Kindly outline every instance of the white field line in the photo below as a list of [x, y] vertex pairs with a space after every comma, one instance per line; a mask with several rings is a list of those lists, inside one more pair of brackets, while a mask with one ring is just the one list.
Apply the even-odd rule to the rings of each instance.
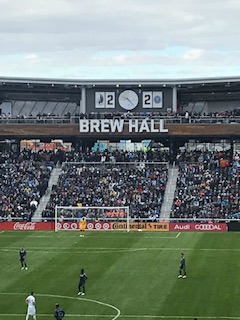
[[[54, 249], [51, 250], [53, 251], [43, 249], [39, 250], [31, 249], [27, 249], [28, 252], [39, 252], [49, 254], [55, 253], [62, 254], [101, 254], [106, 253], [104, 254], [111, 253], [117, 253], [136, 252], [141, 252], [149, 250], [146, 248], [126, 249], [128, 248], [124, 249], [117, 250], [119, 249], [107, 250], [100, 250], [94, 249], [96, 250], [81, 250], [83, 249], [76, 251], [63, 251], [57, 247]], [[16, 252], [20, 250], [18, 249], [1, 249], [0, 247], [0, 251], [3, 252]]]
[[[146, 318], [153, 319], [192, 319], [190, 320], [194, 319], [195, 316], [190, 316], [172, 315], [173, 316], [167, 315], [121, 315], [120, 318], [139, 318], [148, 319]], [[230, 320], [236, 319], [240, 319], [240, 317], [235, 317], [225, 316], [227, 317], [221, 316], [198, 316], [197, 317], [198, 320], [201, 319], [232, 319]]]
[[[173, 232], [169, 232], [163, 231], [162, 232], [156, 231], [145, 231], [141, 233], [137, 233], [136, 231], [131, 231], [131, 238], [140, 238], [145, 234], [151, 234], [155, 233], [157, 235], [155, 236], [144, 236], [144, 239], [176, 239], [176, 236], [161, 236], [161, 234], [173, 234]], [[86, 231], [85, 235], [85, 240], [87, 238], [111, 238], [122, 237], [126, 237], [127, 232], [123, 232], [119, 231], [119, 234], [109, 235], [108, 236], [100, 235], [96, 236], [89, 233], [90, 232], [94, 233], [98, 231], [90, 231]], [[30, 238], [64, 238], [63, 234], [62, 232], [60, 236], [55, 233], [50, 233], [52, 234], [46, 235], [28, 234], [27, 237]], [[17, 234], [15, 233], [13, 234], [11, 230], [10, 233], [5, 232], [4, 237], [12, 237], [16, 238]], [[79, 235], [74, 234], [76, 235], [68, 235], [67, 238], [79, 238]], [[0, 231], [0, 233], [4, 233], [4, 231]], [[100, 231], [98, 232], [103, 232], [105, 231]], [[135, 233], [133, 237], [133, 232]], [[83, 239], [84, 239], [84, 238], [80, 238]]]
[[[110, 318], [111, 316], [111, 320], [115, 320], [120, 317], [121, 312], [118, 308], [110, 304], [106, 303], [96, 300], [86, 298], [74, 297], [57, 295], [49, 294], [37, 294], [36, 297], [38, 296], [43, 297], [51, 297], [65, 299], [73, 300], [84, 301], [93, 303], [107, 307], [108, 307], [111, 309], [112, 309], [118, 313], [115, 315], [109, 315]], [[26, 294], [22, 293], [0, 293], [0, 295], [25, 295], [26, 297]]]
[[[192, 319], [197, 316], [171, 315], [173, 316], [167, 315], [127, 315], [123, 315], [118, 308], [112, 305], [96, 300], [89, 299], [85, 298], [65, 296], [49, 294], [38, 294], [35, 296], [49, 297], [67, 299], [83, 301], [90, 302], [105, 306], [115, 310], [117, 313], [117, 315], [103, 315], [77, 314], [66, 314], [66, 317], [80, 317], [80, 315], [82, 319], [84, 317], [109, 318], [113, 318], [110, 320], [115, 320], [118, 318], [122, 318], [129, 319], [127, 318], [158, 319]], [[198, 316], [196, 317], [199, 319], [221, 319], [236, 320], [240, 319], [240, 316]], [[0, 295], [21, 295], [24, 297], [28, 294], [24, 293], [1, 293], [0, 291]], [[6, 314], [0, 314], [0, 316], [14, 316], [18, 317], [21, 316], [25, 316], [25, 314], [8, 314], [4, 313]], [[52, 314], [38, 314], [38, 316], [47, 317], [52, 316]]]
[[[84, 248], [82, 249], [76, 248], [76, 251], [71, 249], [71, 251], [67, 248], [52, 247], [47, 250], [43, 247], [29, 247], [27, 248], [28, 252], [32, 252], [36, 253], [39, 252], [49, 254], [53, 253], [62, 254], [98, 254], [119, 253], [134, 252], [167, 251], [207, 251], [212, 252], [216, 251], [235, 252], [240, 252], [240, 248], [185, 248], [174, 248], [160, 247], [156, 247], [148, 248], [150, 247], [134, 248], [119, 248], [121, 249], [115, 248]], [[19, 248], [0, 248], [0, 252], [15, 252], [19, 251]]]
[[178, 232], [178, 233], [175, 238], [178, 238], [181, 234], [181, 232]]
[[[118, 316], [119, 320], [121, 318], [130, 319], [134, 318], [151, 319], [194, 319], [195, 316], [187, 316], [171, 315], [173, 316], [165, 315], [124, 315], [122, 314]], [[68, 318], [80, 317], [83, 318], [93, 317], [100, 318], [111, 318], [115, 316], [113, 315], [108, 315], [88, 314], [66, 314], [65, 317]], [[197, 316], [197, 319], [207, 319], [211, 320], [216, 319], [236, 320], [240, 319], [240, 317], [236, 316]], [[6, 314], [0, 314], [1, 317], [10, 317], [8, 316], [15, 317], [24, 317], [27, 315], [25, 314], [8, 314], [4, 313]], [[52, 314], [37, 314], [38, 317], [52, 317]]]

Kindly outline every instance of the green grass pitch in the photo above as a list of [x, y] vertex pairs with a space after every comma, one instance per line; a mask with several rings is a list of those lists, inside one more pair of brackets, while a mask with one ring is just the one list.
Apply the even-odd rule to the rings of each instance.
[[[240, 319], [240, 242], [238, 233], [182, 233], [158, 232], [154, 233], [146, 232], [86, 232], [84, 239], [75, 231], [49, 232], [17, 231], [0, 233], [1, 270], [0, 293], [0, 320], [7, 320], [25, 319], [26, 309], [25, 298], [31, 291], [35, 291], [38, 320], [54, 319], [53, 314], [55, 303], [59, 302], [66, 312], [65, 319], [102, 320], [135, 320], [167, 319], [169, 320], [198, 318], [202, 320], [217, 319]], [[77, 296], [80, 268], [84, 268], [88, 276], [85, 296]], [[187, 279], [178, 279], [178, 273], [181, 251], [185, 254], [187, 269]], [[28, 270], [20, 270], [19, 250], [22, 245], [27, 249]]]

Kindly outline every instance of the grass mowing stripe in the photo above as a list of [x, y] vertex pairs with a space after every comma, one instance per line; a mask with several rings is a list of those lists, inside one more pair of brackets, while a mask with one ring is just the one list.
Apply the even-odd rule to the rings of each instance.
[[[83, 239], [75, 237], [73, 233], [58, 233], [56, 238], [52, 237], [38, 238], [28, 237], [32, 232], [16, 232], [16, 237], [5, 237], [1, 233], [0, 240], [0, 248], [8, 251], [0, 251], [2, 255], [0, 292], [28, 292], [35, 289], [39, 314], [52, 314], [57, 301], [63, 306], [67, 314], [66, 319], [93, 319], [111, 320], [116, 311], [98, 305], [76, 300], [61, 300], [61, 298], [50, 298], [38, 297], [38, 292], [49, 292], [53, 294], [61, 294], [65, 296], [77, 296], [77, 288], [80, 268], [84, 267], [89, 277], [86, 288], [86, 296], [92, 299], [105, 301], [118, 307], [121, 313], [117, 320], [149, 320], [158, 319], [175, 320], [180, 319], [192, 320], [194, 316], [201, 320], [235, 320], [240, 319], [240, 308], [239, 299], [240, 291], [238, 270], [236, 266], [240, 264], [240, 247], [238, 233], [211, 234], [203, 233], [182, 233], [176, 240], [155, 238], [155, 234], [149, 236], [154, 239], [144, 239], [145, 233], [134, 234], [94, 233], [92, 237], [90, 233]], [[21, 314], [25, 312], [25, 296], [0, 296], [0, 312], [5, 314], [12, 313]], [[31, 251], [28, 256], [29, 271], [19, 271], [19, 259], [18, 250], [22, 245]], [[177, 279], [181, 251], [185, 252], [188, 274], [186, 281]], [[0, 316], [0, 319], [11, 320], [19, 318], [12, 316]], [[39, 318], [45, 320], [52, 316]], [[76, 316], [81, 313], [87, 315]], [[99, 316], [104, 314], [106, 318]], [[176, 237], [177, 233], [172, 234]]]

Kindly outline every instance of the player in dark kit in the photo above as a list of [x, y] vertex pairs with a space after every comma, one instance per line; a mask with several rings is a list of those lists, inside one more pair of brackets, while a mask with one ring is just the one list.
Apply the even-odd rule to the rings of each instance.
[[179, 275], [178, 278], [186, 278], [186, 265], [185, 258], [183, 253], [181, 253], [181, 259], [179, 271]]
[[22, 247], [20, 250], [19, 255], [20, 255], [21, 269], [23, 270], [25, 267], [26, 271], [28, 269], [26, 261], [26, 253], [27, 255], [26, 249]]
[[54, 312], [54, 316], [56, 320], [62, 320], [65, 315], [65, 311], [62, 309], [58, 303], [56, 303], [56, 308]]
[[84, 269], [81, 269], [80, 278], [78, 288], [78, 295], [85, 295], [85, 283], [88, 278], [85, 272], [84, 273]]

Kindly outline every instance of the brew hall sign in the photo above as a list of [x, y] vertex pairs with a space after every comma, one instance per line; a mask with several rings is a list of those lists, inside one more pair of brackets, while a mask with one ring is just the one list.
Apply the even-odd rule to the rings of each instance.
[[157, 120], [153, 119], [113, 119], [80, 119], [79, 125], [80, 133], [120, 133], [126, 131], [130, 133], [165, 133], [169, 131], [164, 127], [165, 123], [164, 119]]

